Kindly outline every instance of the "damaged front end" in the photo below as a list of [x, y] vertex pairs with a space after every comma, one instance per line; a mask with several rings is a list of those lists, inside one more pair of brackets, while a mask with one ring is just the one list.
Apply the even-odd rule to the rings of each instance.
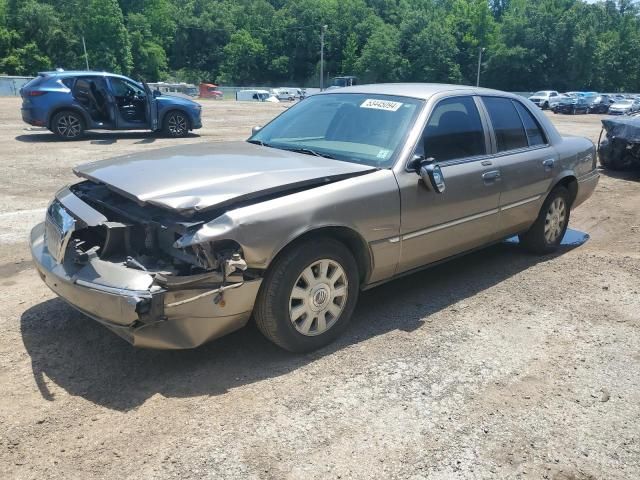
[[[600, 134], [600, 138], [598, 144], [598, 154], [601, 165], [606, 168], [613, 170], [622, 170], [634, 167], [640, 167], [640, 117], [625, 117], [623, 118], [610, 118], [602, 120], [603, 129]], [[602, 136], [605, 131], [607, 133], [603, 139]]]
[[86, 181], [59, 191], [48, 209], [45, 223], [36, 226], [31, 233], [32, 254], [41, 277], [50, 288], [73, 306], [106, 326], [136, 346], [156, 348], [188, 348], [195, 347], [244, 326], [250, 317], [261, 281], [261, 272], [247, 268], [240, 245], [228, 240], [178, 247], [178, 239], [197, 231], [206, 221], [195, 216], [185, 217], [160, 208], [139, 203], [115, 192], [103, 185]]

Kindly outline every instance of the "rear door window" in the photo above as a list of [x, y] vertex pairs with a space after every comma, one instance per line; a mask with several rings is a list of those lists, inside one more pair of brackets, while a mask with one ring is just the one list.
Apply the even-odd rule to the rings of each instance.
[[65, 77], [67, 78], [62, 78], [60, 81], [63, 85], [70, 89], [74, 88], [73, 87], [74, 81], [75, 79], [72, 77]]
[[547, 144], [546, 143], [545, 137], [539, 124], [527, 108], [523, 106], [520, 102], [514, 101], [514, 103], [524, 125], [528, 142], [530, 147]]
[[496, 139], [496, 147], [498, 152], [502, 152], [512, 150], [528, 147], [528, 141], [523, 124], [513, 103], [510, 99], [506, 98], [492, 97], [483, 97], [483, 101], [488, 112], [492, 124]]
[[467, 158], [486, 154], [485, 136], [480, 116], [473, 98], [468, 96], [442, 100], [434, 109], [423, 133], [423, 141], [416, 153], [427, 158], [431, 157], [440, 162], [455, 159]]

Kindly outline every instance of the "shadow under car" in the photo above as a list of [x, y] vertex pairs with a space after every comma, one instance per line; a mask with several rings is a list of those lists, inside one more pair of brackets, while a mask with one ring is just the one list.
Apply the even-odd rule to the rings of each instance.
[[590, 237], [585, 233], [569, 229], [558, 253], [546, 256], [534, 256], [523, 251], [515, 238], [399, 279], [362, 293], [349, 328], [336, 342], [318, 351], [302, 355], [288, 353], [266, 340], [251, 323], [248, 327], [196, 349], [171, 351], [137, 349], [57, 298], [35, 305], [24, 312], [21, 318], [22, 339], [31, 360], [34, 379], [43, 397], [49, 400], [55, 400], [45, 381], [46, 377], [68, 392], [111, 409], [126, 411], [139, 406], [156, 393], [177, 398], [205, 395], [217, 395], [239, 386], [286, 374], [345, 347], [397, 330], [410, 332], [418, 328], [431, 328], [424, 318], [489, 288], [539, 263], [551, 260], [584, 243]]

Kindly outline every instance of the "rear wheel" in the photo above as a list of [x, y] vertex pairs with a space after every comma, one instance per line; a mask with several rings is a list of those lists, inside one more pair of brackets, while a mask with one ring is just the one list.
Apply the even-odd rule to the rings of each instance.
[[61, 111], [56, 114], [51, 121], [51, 129], [53, 133], [61, 139], [72, 140], [80, 138], [84, 133], [85, 128], [83, 119], [78, 113], [71, 111]]
[[350, 251], [341, 243], [329, 238], [321, 238], [302, 243], [281, 255], [270, 268], [264, 280], [256, 302], [254, 315], [258, 328], [270, 340], [282, 348], [294, 352], [307, 352], [323, 347], [337, 338], [346, 328], [356, 304], [359, 291], [359, 278], [357, 265]]
[[534, 253], [541, 254], [546, 254], [554, 252], [559, 247], [567, 229], [570, 217], [570, 208], [569, 193], [567, 189], [561, 185], [552, 190], [543, 204], [537, 219], [527, 232], [519, 236], [520, 242], [525, 248]]
[[163, 131], [165, 135], [175, 138], [186, 137], [189, 131], [189, 121], [185, 113], [178, 111], [172, 111], [165, 115], [163, 126]]

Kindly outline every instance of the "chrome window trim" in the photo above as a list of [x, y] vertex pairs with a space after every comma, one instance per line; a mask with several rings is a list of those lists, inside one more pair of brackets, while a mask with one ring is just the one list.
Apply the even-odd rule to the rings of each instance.
[[485, 141], [486, 154], [469, 157], [465, 157], [458, 159], [454, 159], [442, 161], [436, 161], [435, 163], [441, 166], [448, 166], [472, 162], [489, 158], [491, 154], [491, 142], [488, 130], [488, 125], [479, 104], [478, 95], [470, 92], [457, 92], [453, 94], [439, 96], [432, 107], [428, 108], [428, 102], [425, 102], [425, 109], [428, 109], [428, 113], [421, 122], [418, 116], [415, 126], [419, 126], [417, 137], [405, 162], [404, 171], [408, 173], [416, 173], [409, 166], [418, 147], [424, 131], [435, 109], [442, 101], [462, 97], [470, 97], [476, 106], [482, 125]]
[[[500, 95], [480, 94], [479, 98], [501, 98], [513, 101], [518, 101], [522, 106], [528, 110], [542, 131], [546, 143], [541, 145], [531, 146], [499, 152], [497, 150], [497, 143], [495, 140], [495, 134], [492, 123], [490, 123], [490, 129], [494, 144], [493, 145], [493, 156], [497, 158], [499, 156], [530, 151], [537, 150], [537, 149], [552, 146], [549, 142], [549, 134], [542, 124], [537, 120], [536, 116], [524, 103], [510, 97]], [[490, 122], [490, 118], [485, 106], [482, 102], [482, 107], [486, 115], [489, 122]], [[526, 134], [526, 128], [525, 130], [525, 136]], [[528, 142], [528, 136], [527, 138], [527, 144]]]
[[529, 152], [539, 150], [546, 148], [548, 148], [552, 145], [544, 144], [546, 145], [537, 145], [533, 147], [528, 147], [506, 151], [493, 153], [489, 158], [498, 158], [506, 156], [511, 155]]
[[[531, 111], [521, 102], [512, 98], [511, 101], [513, 103], [517, 113], [523, 125], [523, 126], [529, 147], [530, 148], [536, 147], [540, 145], [547, 145], [548, 141], [546, 133]], [[515, 104], [518, 104], [527, 111], [537, 127], [540, 131], [544, 140], [543, 144], [535, 145], [532, 146], [530, 143], [529, 134], [527, 133], [527, 129], [525, 125], [524, 126], [524, 121], [520, 112]]]

